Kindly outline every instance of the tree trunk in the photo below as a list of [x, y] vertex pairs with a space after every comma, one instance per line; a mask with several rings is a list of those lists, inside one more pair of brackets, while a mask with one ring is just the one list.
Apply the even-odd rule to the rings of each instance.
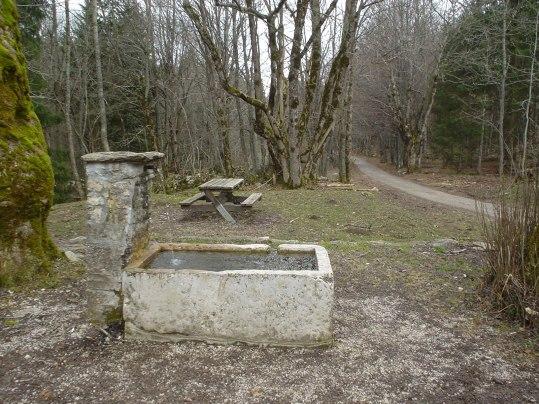
[[70, 164], [77, 194], [79, 199], [84, 198], [84, 192], [81, 183], [80, 176], [78, 171], [75, 150], [71, 117], [71, 58], [70, 17], [69, 0], [65, 0], [65, 81], [65, 101], [64, 112], [66, 123], [66, 131], [68, 144]]
[[146, 138], [150, 140], [151, 144], [151, 149], [157, 151], [162, 149], [156, 131], [155, 105], [152, 88], [152, 69], [155, 64], [155, 59], [153, 46], [154, 42], [153, 27], [153, 20], [151, 6], [151, 0], [145, 0], [145, 14], [147, 27], [146, 28], [146, 35], [145, 48], [146, 57], [145, 62], [144, 93], [142, 101], [142, 107], [146, 129]]
[[410, 141], [407, 137], [403, 137], [402, 140], [402, 147], [401, 151], [402, 155], [402, 165], [409, 173], [410, 164], [411, 148]]
[[350, 67], [348, 74], [346, 99], [343, 106], [345, 111], [345, 120], [344, 127], [341, 131], [341, 135], [339, 141], [339, 174], [340, 182], [346, 183], [350, 183], [350, 168], [351, 136], [352, 102], [352, 90], [353, 86], [352, 67]]
[[505, 158], [504, 154], [505, 150], [504, 127], [505, 111], [506, 86], [507, 72], [507, 52], [506, 45], [507, 23], [507, 11], [508, 6], [507, 1], [509, 0], [504, 0], [504, 5], [502, 25], [502, 75], [500, 79], [499, 94], [499, 105], [498, 128], [499, 152], [499, 158], [498, 169], [500, 177], [504, 175], [504, 164]]
[[351, 108], [349, 108], [349, 117], [347, 118], [347, 122], [345, 142], [345, 168], [344, 166], [345, 179], [348, 184], [351, 180], [351, 172], [350, 168], [351, 164], [350, 162], [351, 148]]
[[[52, 1], [51, 4], [52, 8], [51, 13], [51, 25], [52, 23], [51, 32], [51, 36], [49, 67], [53, 73], [52, 77], [53, 82], [50, 87], [54, 90], [56, 86], [58, 78], [59, 78], [57, 72], [60, 71], [60, 57], [58, 35], [58, 30], [57, 7], [56, 2]], [[44, 134], [47, 136], [47, 133]]]
[[[262, 167], [263, 163], [262, 150], [263, 146], [254, 130], [249, 132], [249, 144], [250, 152], [253, 164], [253, 168], [257, 171]], [[242, 27], [241, 33], [242, 41], [243, 66], [245, 74], [245, 80], [249, 90], [249, 95], [252, 96], [254, 92], [253, 84], [251, 78], [251, 74], [248, 62], [247, 41], [245, 27]], [[249, 119], [254, 129], [255, 126], [255, 114], [254, 107], [247, 105]]]
[[[271, 77], [272, 81], [269, 87], [269, 95], [266, 100], [260, 70], [260, 53], [258, 47], [258, 34], [255, 21], [255, 12], [246, 12], [249, 23], [251, 38], [251, 56], [253, 67], [254, 97], [231, 84], [221, 50], [216, 44], [202, 16], [207, 12], [203, 2], [197, 2], [195, 7], [190, 1], [184, 0], [183, 8], [194, 25], [205, 48], [205, 53], [212, 62], [222, 88], [231, 95], [240, 98], [255, 108], [255, 132], [267, 141], [269, 151], [275, 170], [280, 171], [283, 182], [293, 188], [301, 186], [304, 179], [315, 177], [319, 159], [333, 129], [335, 112], [341, 106], [342, 96], [342, 79], [349, 65], [350, 53], [350, 45], [355, 40], [361, 11], [367, 6], [357, 0], [346, 0], [343, 27], [339, 49], [332, 61], [323, 84], [320, 78], [321, 61], [318, 46], [318, 39], [321, 35], [321, 26], [337, 4], [337, 0], [331, 2], [328, 11], [320, 15], [318, 1], [298, 0], [295, 14], [293, 15], [294, 27], [289, 58], [288, 79], [284, 79], [285, 60], [281, 57], [286, 50], [283, 45], [277, 45], [284, 24], [275, 25], [276, 15], [282, 16], [281, 11], [287, 1], [281, 1], [268, 15], [261, 17], [268, 27]], [[310, 5], [313, 14], [312, 18], [315, 23], [309, 40], [303, 41], [306, 17]], [[311, 45], [311, 59], [305, 61], [309, 71], [304, 79], [300, 74], [304, 59]], [[320, 100], [316, 113], [312, 111], [315, 90], [319, 90]], [[246, 0], [245, 4], [248, 10], [255, 10], [253, 0]], [[230, 7], [242, 9], [237, 1]], [[304, 141], [308, 131], [311, 132], [308, 141]], [[315, 24], [318, 18], [321, 25]]]
[[523, 134], [523, 139], [522, 162], [521, 166], [522, 176], [525, 177], [526, 175], [526, 162], [527, 154], [528, 132], [529, 125], [530, 119], [530, 105], [532, 102], [532, 93], [534, 81], [535, 60], [537, 51], [537, 47], [539, 26], [539, 9], [536, 13], [534, 45], [532, 54], [530, 70], [530, 75], [528, 89], [528, 96], [526, 104], [525, 121], [525, 126]]
[[[222, 149], [222, 158], [224, 170], [227, 177], [232, 177], [234, 171], [232, 161], [230, 141], [230, 130], [229, 107], [230, 97], [225, 94], [219, 94], [217, 98], [216, 112], [218, 117], [219, 131], [221, 137]], [[216, 87], [216, 91], [222, 92], [220, 88]]]
[[407, 172], [412, 172], [418, 168], [419, 142], [419, 136], [413, 132], [406, 132], [402, 137], [403, 144], [402, 157], [403, 166], [404, 166]]
[[104, 151], [110, 151], [108, 140], [107, 127], [107, 119], [103, 83], [101, 56], [97, 18], [97, 0], [91, 0], [92, 25], [94, 45], [96, 69], [96, 75], [98, 91], [98, 98], [100, 114], [99, 113], [100, 123], [100, 136], [102, 147]]
[[53, 259], [60, 255], [49, 236], [46, 227], [46, 221], [53, 197], [54, 178], [50, 159], [48, 155], [44, 135], [30, 98], [26, 64], [20, 41], [21, 36], [18, 26], [18, 14], [13, 0], [3, 0], [0, 12], [0, 78], [0, 157], [0, 286], [4, 287], [26, 282], [36, 275], [49, 273]]
[[484, 119], [485, 111], [483, 106], [483, 121], [481, 131], [480, 143], [478, 156], [477, 169], [478, 174], [482, 174], [482, 163], [483, 159], [484, 141], [484, 136], [485, 128]]
[[[257, 21], [254, 15], [250, 14], [247, 17], [248, 20], [251, 49], [252, 82], [254, 97], [260, 100], [265, 98], [261, 73], [260, 54], [258, 32], [258, 26]], [[263, 137], [264, 133], [263, 113], [260, 109], [255, 107], [254, 112], [255, 117], [253, 125], [254, 132], [259, 136]], [[245, 0], [248, 7], [253, 7], [253, 0]], [[274, 165], [274, 169], [278, 169], [279, 166]], [[252, 146], [256, 146], [254, 139]], [[246, 46], [246, 41], [244, 37], [243, 39]], [[248, 54], [244, 52], [244, 57]]]
[[394, 164], [396, 169], [400, 169], [405, 166], [405, 159], [404, 155], [405, 153], [403, 150], [405, 149], [404, 144], [405, 142], [401, 136], [395, 136], [394, 145]]
[[346, 174], [346, 132], [342, 127], [339, 132], [338, 145], [338, 160], [339, 178], [339, 182], [344, 183], [348, 183], [349, 181]]

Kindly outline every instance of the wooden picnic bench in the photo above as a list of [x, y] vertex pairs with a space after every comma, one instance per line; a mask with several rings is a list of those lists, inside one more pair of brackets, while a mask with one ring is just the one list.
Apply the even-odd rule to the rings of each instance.
[[[199, 186], [200, 192], [195, 195], [180, 202], [180, 206], [184, 209], [193, 209], [205, 211], [216, 209], [224, 219], [231, 223], [236, 223], [235, 219], [230, 215], [229, 211], [236, 211], [251, 208], [256, 202], [262, 198], [262, 193], [253, 193], [248, 196], [238, 196], [233, 193], [245, 180], [241, 178], [215, 178]], [[202, 200], [210, 203], [202, 204], [194, 204]]]

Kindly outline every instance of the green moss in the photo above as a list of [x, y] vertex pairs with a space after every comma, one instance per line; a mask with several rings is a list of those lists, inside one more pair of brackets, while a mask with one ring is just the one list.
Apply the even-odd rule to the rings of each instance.
[[0, 12], [0, 24], [13, 25], [17, 23], [18, 15], [15, 2], [11, 0], [0, 0], [1, 7]]
[[16, 319], [5, 319], [3, 322], [4, 326], [8, 327], [12, 327], [17, 325], [18, 324], [18, 320]]
[[85, 274], [85, 266], [80, 262], [70, 262], [65, 258], [61, 258], [54, 261], [52, 266], [48, 272], [29, 273], [20, 267], [15, 267], [13, 271], [9, 272], [9, 278], [4, 277], [0, 282], [4, 286], [17, 293], [25, 293], [30, 292], [36, 289], [44, 289], [54, 288], [61, 284], [80, 279]]
[[123, 322], [123, 317], [122, 308], [121, 310], [122, 305], [119, 306], [119, 307], [110, 311], [105, 314], [105, 323], [109, 325], [121, 323]]
[[58, 257], [58, 252], [48, 234], [45, 224], [52, 201], [54, 181], [51, 163], [41, 125], [35, 113], [30, 99], [26, 63], [21, 47], [15, 3], [11, 0], [1, 0], [0, 19], [0, 214], [0, 254], [4, 259], [0, 263], [0, 286], [18, 284], [26, 281], [37, 273], [47, 273], [50, 269], [52, 259]]

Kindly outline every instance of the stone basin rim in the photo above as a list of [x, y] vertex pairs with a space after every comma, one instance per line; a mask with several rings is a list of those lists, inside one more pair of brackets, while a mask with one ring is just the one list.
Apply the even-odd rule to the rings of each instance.
[[140, 163], [144, 164], [158, 161], [164, 158], [164, 153], [154, 151], [146, 152], [139, 152], [141, 153], [134, 152], [120, 151], [118, 152], [98, 152], [86, 154], [80, 157], [86, 163]]
[[[141, 254], [130, 262], [124, 270], [126, 273], [169, 274], [177, 273], [177, 269], [165, 268], [145, 268], [157, 254], [164, 251], [216, 252], [245, 253], [268, 253], [273, 250], [269, 245], [263, 244], [218, 244], [196, 243], [153, 243]], [[281, 254], [288, 254], [311, 253], [315, 256], [318, 268], [317, 270], [275, 270], [267, 269], [227, 270], [216, 272], [199, 269], [182, 269], [182, 272], [207, 272], [212, 274], [212, 276], [223, 276], [233, 274], [243, 275], [264, 274], [304, 276], [313, 277], [332, 277], [333, 274], [328, 254], [325, 248], [321, 246], [313, 244], [279, 244], [275, 250]]]

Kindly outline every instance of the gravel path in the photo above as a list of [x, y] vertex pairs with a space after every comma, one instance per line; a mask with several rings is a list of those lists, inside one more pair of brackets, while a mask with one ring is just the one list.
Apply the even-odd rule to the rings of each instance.
[[450, 194], [424, 186], [408, 180], [400, 178], [394, 175], [390, 174], [371, 164], [363, 158], [359, 157], [352, 157], [352, 161], [356, 164], [360, 171], [375, 181], [414, 196], [453, 207], [467, 210], [475, 212], [478, 206], [486, 211], [489, 215], [493, 215], [494, 209], [493, 204], [477, 201], [473, 199]]
[[[512, 342], [522, 345], [522, 336], [498, 330], [467, 309], [449, 309], [446, 297], [422, 299], [432, 290], [441, 273], [425, 265], [415, 267], [417, 279], [429, 279], [430, 288], [418, 285], [408, 289], [402, 279], [411, 268], [403, 272], [400, 262], [397, 267], [376, 262], [376, 256], [392, 254], [388, 247], [378, 246], [376, 251], [355, 261], [351, 255], [333, 254], [331, 258], [335, 269], [334, 345], [323, 348], [297, 348], [255, 347], [243, 345], [211, 345], [197, 342], [167, 343], [126, 341], [113, 329], [107, 337], [87, 322], [85, 315], [86, 278], [54, 289], [42, 289], [29, 294], [0, 292], [0, 380], [0, 403], [32, 403], [47, 402], [70, 403], [176, 403], [180, 402], [259, 403], [398, 403], [415, 401], [433, 403], [530, 403], [539, 398], [537, 365], [524, 359]], [[444, 278], [449, 284], [442, 291], [457, 290], [451, 273]], [[472, 277], [459, 278], [458, 284], [468, 288]], [[395, 284], [387, 276], [399, 273], [402, 280]], [[456, 292], [459, 300], [466, 299], [467, 292]], [[422, 249], [417, 253], [439, 254]]]

